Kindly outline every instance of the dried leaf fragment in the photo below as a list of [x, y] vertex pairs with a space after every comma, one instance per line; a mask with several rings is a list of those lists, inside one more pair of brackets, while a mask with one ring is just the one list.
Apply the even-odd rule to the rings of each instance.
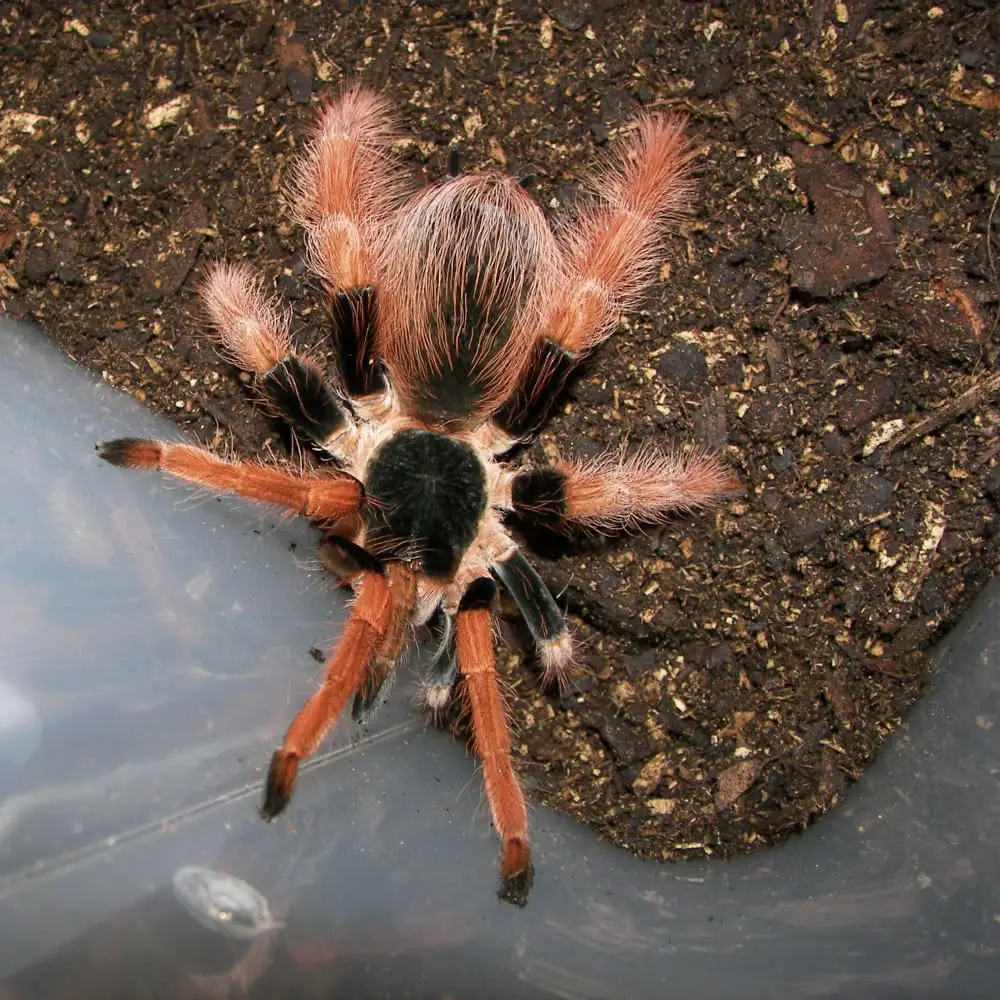
[[980, 110], [993, 111], [1000, 111], [1000, 91], [983, 86], [974, 91], [968, 92], [963, 92], [957, 89], [951, 90], [947, 95], [953, 100], [976, 108]]

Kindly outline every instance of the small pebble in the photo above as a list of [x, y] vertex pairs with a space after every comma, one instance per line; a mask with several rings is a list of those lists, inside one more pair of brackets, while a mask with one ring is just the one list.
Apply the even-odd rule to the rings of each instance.
[[564, 0], [549, 7], [551, 14], [560, 27], [568, 31], [576, 31], [583, 27], [586, 23], [590, 12], [591, 4], [585, 0]]
[[24, 263], [23, 276], [27, 282], [37, 284], [44, 284], [54, 271], [54, 263], [50, 254], [44, 247], [32, 247], [26, 254]]
[[773, 472], [777, 473], [781, 473], [786, 471], [792, 467], [794, 460], [792, 453], [787, 450], [776, 452], [771, 458], [769, 463]]
[[708, 368], [706, 358], [696, 344], [683, 341], [675, 344], [660, 358], [658, 368], [660, 375], [678, 384], [687, 384], [703, 380], [707, 376]]
[[986, 493], [1000, 506], [1000, 465], [989, 472], [984, 481], [983, 487]]
[[596, 144], [600, 146], [607, 144], [610, 138], [609, 131], [602, 122], [596, 122], [590, 125], [590, 130]]
[[982, 52], [972, 47], [966, 46], [959, 50], [959, 60], [964, 67], [968, 69], [974, 69], [980, 65], [983, 59]]
[[718, 62], [710, 65], [699, 72], [694, 78], [694, 96], [701, 99], [721, 95], [731, 88], [735, 79], [735, 74], [732, 65], [726, 62]]
[[292, 275], [281, 274], [277, 281], [278, 290], [282, 297], [288, 300], [296, 301], [302, 298], [304, 293], [301, 283]]

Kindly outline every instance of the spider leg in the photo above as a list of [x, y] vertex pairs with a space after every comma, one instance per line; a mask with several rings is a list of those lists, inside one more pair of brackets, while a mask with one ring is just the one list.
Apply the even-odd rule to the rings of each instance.
[[338, 585], [348, 585], [364, 571], [383, 572], [383, 565], [381, 561], [351, 539], [334, 531], [325, 534], [318, 547], [318, 558], [323, 567], [334, 576], [338, 578]]
[[547, 422], [563, 392], [584, 359], [584, 355], [571, 352], [551, 340], [539, 340], [532, 347], [530, 357], [512, 394], [491, 418], [500, 435], [493, 449], [496, 455], [508, 451], [519, 441], [530, 439]]
[[365, 286], [347, 291], [328, 291], [330, 313], [337, 350], [337, 366], [342, 385], [349, 396], [355, 399], [386, 391], [386, 382], [383, 370], [375, 356], [375, 319], [376, 297], [374, 287]]
[[390, 145], [398, 130], [390, 105], [382, 96], [357, 86], [345, 89], [339, 99], [321, 108], [308, 145], [294, 167], [290, 193], [295, 216], [306, 232], [309, 266], [321, 277], [330, 301], [330, 312], [337, 348], [337, 361], [343, 387], [353, 399], [385, 391], [384, 374], [374, 355], [374, 315], [375, 307], [373, 246], [387, 219], [401, 202], [407, 187], [402, 175], [395, 172]]
[[491, 571], [510, 593], [536, 644], [545, 682], [557, 681], [561, 690], [565, 689], [570, 673], [572, 658], [572, 641], [562, 614], [546, 585], [519, 548], [514, 549], [510, 555], [492, 565]]
[[650, 448], [630, 455], [609, 453], [587, 462], [559, 460], [552, 467], [522, 468], [511, 476], [511, 507], [524, 516], [542, 521], [571, 524], [602, 531], [628, 530], [645, 523], [663, 521], [672, 510], [685, 510], [712, 505], [724, 494], [738, 490], [741, 485], [713, 455], [698, 452], [688, 455], [669, 455]]
[[294, 165], [289, 194], [296, 221], [305, 229], [310, 265], [331, 292], [373, 286], [372, 246], [386, 220], [404, 198], [408, 185], [404, 176], [394, 170], [395, 163], [390, 147], [399, 130], [391, 106], [383, 96], [355, 85], [344, 90], [338, 99], [321, 107], [304, 153]]
[[388, 564], [388, 574], [392, 605], [392, 614], [384, 635], [376, 650], [354, 699], [352, 717], [356, 722], [367, 723], [384, 702], [390, 690], [395, 674], [394, 669], [402, 651], [410, 618], [416, 601], [417, 587], [416, 574], [406, 563], [395, 561]]
[[533, 876], [525, 799], [512, 764], [509, 729], [495, 669], [491, 605], [495, 592], [495, 583], [484, 576], [473, 582], [460, 604], [456, 625], [456, 647], [459, 670], [465, 681], [465, 688], [471, 711], [476, 751], [481, 760], [486, 793], [494, 824], [502, 843], [500, 870], [501, 880], [500, 898], [519, 906], [525, 905]]
[[254, 501], [276, 504], [316, 521], [327, 522], [336, 521], [358, 509], [363, 495], [361, 484], [350, 476], [306, 475], [269, 467], [256, 462], [226, 461], [201, 447], [139, 439], [124, 438], [101, 443], [97, 447], [98, 456], [114, 465], [139, 469], [159, 469], [188, 482], [235, 494]]
[[493, 173], [465, 174], [425, 189], [396, 212], [391, 228], [380, 243], [378, 351], [386, 366], [400, 411], [430, 427], [475, 430], [511, 395], [536, 336], [545, 308], [556, 288], [560, 261], [558, 245], [538, 204], [510, 178]]
[[457, 677], [458, 669], [456, 649], [455, 622], [454, 617], [440, 611], [441, 629], [438, 638], [438, 646], [432, 658], [422, 688], [423, 701], [426, 706], [437, 719], [447, 706]]
[[293, 352], [287, 311], [280, 308], [273, 297], [265, 294], [263, 278], [247, 265], [218, 264], [210, 270], [199, 291], [209, 323], [214, 329], [224, 355], [235, 364], [257, 376], [256, 384], [269, 403], [300, 433], [337, 455], [336, 440], [353, 429], [350, 415], [315, 363]]
[[314, 753], [343, 710], [349, 698], [361, 682], [368, 665], [386, 634], [392, 618], [392, 598], [389, 579], [378, 573], [366, 572], [360, 584], [358, 596], [342, 635], [329, 659], [322, 685], [308, 700], [291, 724], [280, 748], [273, 754], [266, 782], [261, 814], [264, 819], [273, 819], [285, 809], [292, 795], [300, 762]]
[[545, 422], [568, 379], [591, 350], [614, 332], [620, 314], [635, 306], [642, 290], [655, 276], [661, 260], [659, 240], [664, 224], [684, 213], [691, 186], [687, 174], [696, 152], [683, 135], [684, 119], [647, 116], [596, 179], [594, 199], [583, 206], [578, 223], [564, 228], [560, 235], [567, 274], [544, 318], [539, 336], [515, 390], [494, 417], [494, 423], [514, 441], [530, 436]]

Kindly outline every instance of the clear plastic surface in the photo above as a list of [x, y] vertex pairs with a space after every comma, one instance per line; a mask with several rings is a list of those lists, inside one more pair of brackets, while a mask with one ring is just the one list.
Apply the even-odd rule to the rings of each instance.
[[29, 325], [0, 322], [0, 999], [167, 998], [471, 997], [544, 998], [994, 997], [1000, 980], [1000, 672], [1000, 587], [995, 580], [940, 653], [935, 690], [834, 814], [784, 846], [729, 863], [654, 864], [630, 858], [539, 806], [531, 811], [538, 876], [526, 910], [496, 899], [496, 847], [474, 763], [461, 746], [427, 726], [405, 680], [367, 729], [342, 721], [324, 752], [306, 769], [288, 813], [271, 825], [255, 813], [268, 756], [322, 669], [312, 652], [334, 641], [345, 606], [315, 562], [315, 534], [262, 509], [107, 465], [95, 458], [94, 442], [119, 436], [177, 437], [177, 431], [73, 365]]

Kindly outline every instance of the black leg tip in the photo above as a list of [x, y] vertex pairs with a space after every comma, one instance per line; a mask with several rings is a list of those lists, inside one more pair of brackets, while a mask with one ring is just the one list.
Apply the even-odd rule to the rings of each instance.
[[131, 457], [144, 442], [140, 439], [132, 438], [122, 438], [98, 443], [95, 447], [98, 457], [116, 466], [126, 467], [131, 464]]
[[265, 785], [263, 801], [258, 811], [261, 818], [269, 822], [278, 817], [287, 807], [290, 801], [296, 780], [298, 764], [297, 757], [278, 750], [272, 758]]
[[289, 802], [289, 799], [280, 794], [276, 794], [274, 789], [269, 786], [265, 790], [264, 800], [258, 809], [258, 813], [261, 819], [267, 822], [272, 822], [285, 810]]
[[281, 812], [283, 807], [276, 808], [274, 804], [266, 800], [258, 809], [258, 814], [261, 819], [269, 823], [274, 821]]
[[502, 901], [511, 904], [520, 908], [524, 908], [528, 901], [528, 895], [533, 883], [534, 875], [533, 865], [529, 863], [527, 867], [518, 872], [502, 877], [498, 897]]

